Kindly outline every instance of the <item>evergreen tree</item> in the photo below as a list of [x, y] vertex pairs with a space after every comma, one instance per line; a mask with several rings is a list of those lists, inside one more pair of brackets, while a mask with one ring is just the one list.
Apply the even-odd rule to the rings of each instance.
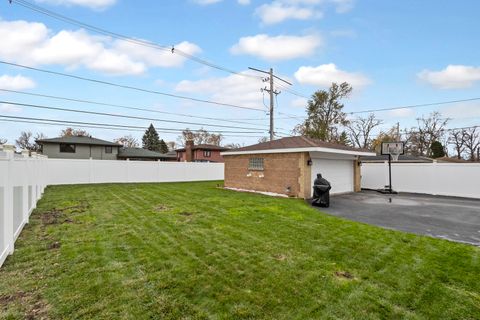
[[159, 136], [156, 130], [153, 125], [154, 124], [150, 124], [150, 125], [146, 131], [142, 138], [142, 147], [145, 149], [152, 151], [160, 151], [160, 143]]
[[168, 146], [162, 138], [159, 143], [159, 151], [160, 153], [164, 153], [164, 154], [168, 152], [169, 150]]
[[431, 145], [432, 158], [440, 158], [445, 156], [444, 148], [442, 144], [438, 141], [434, 141]]

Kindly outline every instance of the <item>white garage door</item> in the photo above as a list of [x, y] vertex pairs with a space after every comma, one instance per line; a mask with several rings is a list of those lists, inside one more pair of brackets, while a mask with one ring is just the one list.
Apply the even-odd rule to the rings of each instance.
[[321, 173], [324, 178], [328, 180], [331, 184], [332, 188], [330, 192], [331, 194], [353, 192], [354, 190], [354, 179], [353, 160], [342, 160], [320, 159], [313, 159], [312, 168], [312, 186], [317, 174]]

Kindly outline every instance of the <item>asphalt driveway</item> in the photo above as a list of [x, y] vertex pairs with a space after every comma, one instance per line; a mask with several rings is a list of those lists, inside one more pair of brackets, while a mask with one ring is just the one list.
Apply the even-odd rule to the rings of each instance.
[[459, 198], [409, 194], [386, 195], [373, 191], [364, 191], [357, 193], [331, 196], [329, 208], [320, 208], [318, 209], [329, 214], [357, 221], [392, 229], [441, 238], [480, 246], [480, 200], [465, 199]]

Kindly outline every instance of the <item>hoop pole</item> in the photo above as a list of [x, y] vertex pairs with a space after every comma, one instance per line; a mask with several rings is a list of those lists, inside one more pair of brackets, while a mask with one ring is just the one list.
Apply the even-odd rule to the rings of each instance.
[[392, 183], [391, 179], [392, 181], [391, 170], [391, 158], [392, 158], [390, 153], [388, 154], [389, 158], [389, 192], [392, 193]]

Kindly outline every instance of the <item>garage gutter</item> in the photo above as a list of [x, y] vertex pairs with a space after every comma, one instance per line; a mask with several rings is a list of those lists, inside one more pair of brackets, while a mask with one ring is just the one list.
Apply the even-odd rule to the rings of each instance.
[[223, 156], [236, 155], [257, 154], [283, 153], [313, 152], [321, 152], [326, 153], [347, 155], [362, 156], [374, 156], [377, 154], [374, 152], [370, 152], [350, 150], [337, 149], [321, 147], [309, 147], [307, 148], [293, 148], [271, 149], [259, 150], [237, 151], [233, 151], [221, 152], [222, 157]]

